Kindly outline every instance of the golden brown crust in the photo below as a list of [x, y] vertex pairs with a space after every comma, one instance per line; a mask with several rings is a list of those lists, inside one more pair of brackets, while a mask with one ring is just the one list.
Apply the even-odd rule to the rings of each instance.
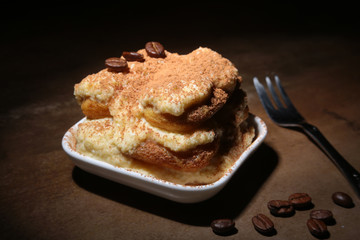
[[203, 168], [208, 165], [210, 161], [216, 153], [219, 148], [219, 141], [217, 140], [211, 143], [199, 146], [191, 150], [184, 152], [175, 152], [168, 149], [152, 141], [148, 140], [141, 144], [137, 147], [133, 154], [129, 155], [131, 158], [160, 166], [183, 171], [188, 172], [197, 171]]
[[81, 108], [85, 116], [89, 119], [98, 119], [107, 117], [111, 117], [109, 110], [107, 106], [101, 103], [94, 101], [89, 98], [82, 101], [81, 106]]
[[175, 132], [179, 133], [184, 132], [189, 132], [193, 131], [198, 128], [198, 124], [188, 123], [187, 123], [180, 118], [177, 118], [168, 114], [163, 114], [155, 113], [152, 108], [145, 108], [143, 114], [144, 112], [144, 118], [153, 126], [157, 128], [171, 132]]
[[211, 101], [209, 105], [205, 104], [198, 107], [189, 112], [186, 117], [186, 121], [190, 123], [200, 123], [205, 121], [209, 119], [219, 110], [223, 107], [230, 95], [223, 90], [219, 88], [215, 88], [213, 92], [213, 97], [212, 95]]
[[215, 88], [209, 103], [203, 103], [187, 111], [182, 115], [178, 117], [173, 116], [169, 114], [155, 113], [153, 109], [150, 107], [144, 109], [144, 116], [147, 121], [153, 126], [167, 131], [174, 132], [188, 132], [193, 131], [199, 128], [200, 124], [208, 120], [218, 111], [222, 108], [229, 98], [229, 94], [223, 90], [219, 88]]

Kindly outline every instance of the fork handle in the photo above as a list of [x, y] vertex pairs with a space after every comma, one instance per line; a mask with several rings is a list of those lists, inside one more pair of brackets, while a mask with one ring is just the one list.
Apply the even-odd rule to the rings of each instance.
[[322, 149], [333, 162], [341, 171], [350, 183], [354, 190], [360, 199], [360, 173], [341, 156], [339, 152], [335, 149], [323, 135], [318, 128], [310, 124], [306, 123], [302, 123], [301, 126], [306, 134]]

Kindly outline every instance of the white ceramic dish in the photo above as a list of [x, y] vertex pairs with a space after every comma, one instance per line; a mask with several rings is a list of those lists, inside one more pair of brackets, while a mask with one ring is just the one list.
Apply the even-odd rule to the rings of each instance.
[[193, 203], [202, 201], [208, 199], [218, 193], [227, 183], [239, 168], [244, 161], [256, 150], [266, 137], [267, 132], [267, 128], [264, 122], [258, 117], [250, 114], [256, 129], [256, 135], [253, 142], [244, 152], [225, 175], [217, 181], [211, 184], [196, 186], [186, 186], [152, 178], [141, 174], [137, 172], [117, 167], [112, 165], [81, 154], [73, 150], [75, 145], [73, 133], [76, 131], [78, 124], [85, 120], [81, 120], [66, 132], [62, 140], [62, 146], [65, 151], [71, 158], [76, 166], [88, 172], [128, 186], [174, 201], [184, 203]]

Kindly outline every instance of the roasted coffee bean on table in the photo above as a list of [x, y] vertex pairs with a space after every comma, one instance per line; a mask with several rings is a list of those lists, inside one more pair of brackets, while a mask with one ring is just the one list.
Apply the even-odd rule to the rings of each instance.
[[274, 224], [267, 216], [262, 214], [258, 214], [252, 218], [252, 222], [254, 226], [255, 229], [262, 234], [267, 235], [271, 235], [275, 234], [276, 230], [275, 232]]
[[218, 234], [225, 234], [231, 232], [235, 230], [235, 222], [231, 219], [216, 219], [211, 222], [211, 227], [213, 231], [214, 232]]
[[292, 216], [295, 212], [294, 208], [290, 202], [289, 201], [281, 200], [272, 200], [268, 202], [267, 206], [271, 213], [272, 214], [276, 216], [280, 216], [285, 217]]
[[128, 65], [126, 60], [118, 57], [112, 57], [105, 60], [105, 65], [110, 71], [119, 72], [124, 72], [128, 70]]
[[334, 192], [332, 196], [332, 200], [338, 205], [346, 208], [350, 208], [354, 207], [354, 204], [352, 198], [347, 194], [343, 192]]
[[158, 42], [147, 42], [145, 46], [145, 49], [147, 53], [150, 57], [157, 58], [165, 58], [166, 56], [165, 54], [165, 50], [162, 44]]
[[309, 219], [307, 222], [307, 226], [311, 234], [312, 234], [317, 237], [324, 238], [322, 237], [327, 237], [329, 234], [326, 224], [322, 221], [317, 219]]
[[329, 225], [330, 224], [334, 221], [333, 217], [333, 213], [329, 210], [325, 210], [322, 209], [318, 210], [312, 210], [310, 213], [310, 218], [315, 219], [322, 220], [325, 224]]
[[312, 200], [310, 196], [306, 193], [295, 193], [291, 195], [290, 195], [288, 199], [291, 204], [292, 204], [295, 209], [307, 209], [313, 206], [312, 201]]
[[143, 62], [145, 61], [144, 56], [140, 53], [134, 52], [130, 52], [124, 51], [122, 54], [123, 57], [128, 61], [134, 61]]

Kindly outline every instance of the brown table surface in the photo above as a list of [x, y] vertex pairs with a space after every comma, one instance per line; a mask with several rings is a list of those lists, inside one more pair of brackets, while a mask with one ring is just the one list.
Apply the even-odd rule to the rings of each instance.
[[[298, 24], [308, 18], [295, 11], [296, 17], [303, 16], [298, 20], [289, 12], [284, 16], [293, 21], [288, 24], [280, 17], [270, 20], [265, 17], [258, 20], [251, 14], [229, 15], [222, 13], [223, 21], [208, 17], [219, 9], [215, 6], [201, 16], [194, 10], [189, 13], [196, 21], [173, 20], [183, 15], [184, 6], [173, 17], [171, 13], [165, 13], [165, 22], [159, 15], [151, 18], [153, 22], [138, 18], [129, 19], [117, 22], [116, 10], [102, 9], [104, 13], [98, 17], [93, 17], [98, 10], [95, 5], [84, 11], [77, 7], [67, 15], [62, 8], [53, 14], [33, 15], [23, 10], [24, 17], [8, 24], [1, 42], [2, 59], [0, 134], [0, 239], [285, 239], [314, 239], [305, 227], [310, 211], [297, 211], [293, 217], [280, 218], [270, 215], [266, 205], [269, 200], [286, 198], [294, 192], [307, 192], [313, 199], [314, 209], [327, 209], [333, 212], [337, 224], [328, 227], [331, 239], [356, 239], [360, 233], [360, 201], [343, 176], [322, 151], [300, 132], [277, 127], [267, 116], [254, 89], [252, 78], [256, 76], [263, 81], [266, 75], [279, 75], [287, 92], [298, 109], [309, 122], [317, 126], [334, 146], [356, 169], [360, 170], [360, 96], [360, 49], [358, 33], [353, 31], [358, 22], [347, 25], [348, 18], [338, 24], [332, 14], [326, 14], [326, 21], [311, 12], [310, 19], [314, 24]], [[145, 42], [151, 40], [161, 41], [169, 51], [187, 53], [199, 46], [207, 46], [217, 51], [234, 63], [243, 77], [243, 88], [247, 91], [250, 111], [264, 120], [268, 127], [268, 134], [265, 141], [253, 155], [247, 159], [227, 186], [212, 199], [197, 204], [182, 204], [163, 199], [101, 178], [77, 168], [61, 148], [61, 140], [64, 133], [83, 116], [73, 96], [73, 85], [87, 75], [102, 70], [104, 58], [120, 55], [123, 50], [136, 50], [143, 47]], [[274, 237], [264, 237], [254, 230], [250, 219], [257, 213], [265, 213], [274, 221], [277, 233]], [[224, 217], [235, 219], [237, 232], [229, 236], [216, 236], [209, 226], [211, 220]], [[332, 192], [343, 191], [352, 196], [356, 207], [348, 209], [335, 205], [331, 199]]]

